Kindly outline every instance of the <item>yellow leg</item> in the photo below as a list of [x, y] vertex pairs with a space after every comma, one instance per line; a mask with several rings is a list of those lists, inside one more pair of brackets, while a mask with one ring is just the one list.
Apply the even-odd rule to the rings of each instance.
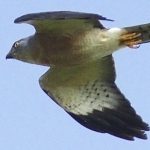
[[125, 33], [121, 35], [120, 40], [121, 45], [125, 45], [131, 48], [138, 48], [142, 42], [141, 35], [141, 33], [131, 32], [129, 33]]

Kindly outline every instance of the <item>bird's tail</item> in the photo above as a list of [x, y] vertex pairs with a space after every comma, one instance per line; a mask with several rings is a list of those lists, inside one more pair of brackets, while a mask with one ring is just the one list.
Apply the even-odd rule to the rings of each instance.
[[131, 32], [140, 33], [141, 35], [141, 40], [142, 40], [141, 44], [144, 43], [150, 42], [150, 23], [146, 24], [138, 25], [137, 26], [125, 27], [124, 28], [126, 31]]

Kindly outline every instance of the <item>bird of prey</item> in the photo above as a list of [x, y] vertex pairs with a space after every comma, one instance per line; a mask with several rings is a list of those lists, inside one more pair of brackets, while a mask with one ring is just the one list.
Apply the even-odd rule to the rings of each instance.
[[39, 83], [44, 92], [78, 122], [82, 125], [92, 130], [103, 133], [107, 133], [128, 140], [134, 140], [135, 137], [143, 139], [147, 139], [145, 131], [149, 131], [150, 129], [148, 124], [144, 122], [140, 116], [136, 112], [128, 100], [121, 92], [115, 83], [116, 76], [114, 62], [112, 55], [113, 52], [125, 47], [134, 48], [138, 47], [139, 44], [150, 42], [150, 23], [135, 26], [119, 28], [106, 28], [101, 24], [100, 20], [113, 21], [100, 15], [88, 13], [65, 11], [58, 11], [54, 12], [46, 12], [29, 14], [21, 16], [14, 21], [16, 23], [27, 23], [33, 25], [36, 31], [35, 34], [17, 41], [13, 45], [6, 58], [12, 58], [34, 64], [49, 66], [50, 68], [45, 74], [40, 77]]

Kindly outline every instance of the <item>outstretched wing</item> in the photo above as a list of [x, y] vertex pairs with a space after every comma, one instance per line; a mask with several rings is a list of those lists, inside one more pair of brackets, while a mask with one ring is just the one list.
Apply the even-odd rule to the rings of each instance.
[[136, 137], [146, 139], [146, 135], [144, 131], [149, 130], [148, 125], [142, 121], [141, 117], [136, 114], [135, 110], [131, 107], [130, 103], [124, 96], [117, 87], [114, 82], [115, 78], [115, 73], [114, 64], [112, 56], [108, 56], [96, 62], [95, 62], [81, 66], [69, 68], [53, 68], [49, 70], [41, 77], [39, 82], [41, 87], [46, 93], [50, 97], [68, 113], [77, 121], [84, 126], [90, 129], [98, 132], [107, 133], [114, 135], [118, 137], [123, 138], [128, 140], [132, 140]]
[[94, 27], [98, 27], [99, 28], [104, 29], [103, 25], [98, 21], [101, 20], [105, 20], [112, 21], [112, 20], [96, 14], [86, 13], [77, 12], [65, 11], [58, 11], [54, 12], [36, 13], [24, 15], [18, 18], [13, 22], [18, 23], [28, 23], [34, 26], [35, 26], [37, 32], [43, 33], [52, 32], [57, 33], [58, 31], [61, 32], [74, 31], [82, 29], [83, 30], [89, 29]]

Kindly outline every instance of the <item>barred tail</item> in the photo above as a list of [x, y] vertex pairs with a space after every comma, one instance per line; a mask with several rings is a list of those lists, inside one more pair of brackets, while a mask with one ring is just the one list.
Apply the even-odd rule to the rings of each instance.
[[126, 31], [131, 32], [141, 33], [141, 35], [142, 43], [140, 44], [145, 43], [146, 43], [150, 42], [150, 23], [146, 24], [138, 25], [137, 26], [125, 27], [124, 28]]

